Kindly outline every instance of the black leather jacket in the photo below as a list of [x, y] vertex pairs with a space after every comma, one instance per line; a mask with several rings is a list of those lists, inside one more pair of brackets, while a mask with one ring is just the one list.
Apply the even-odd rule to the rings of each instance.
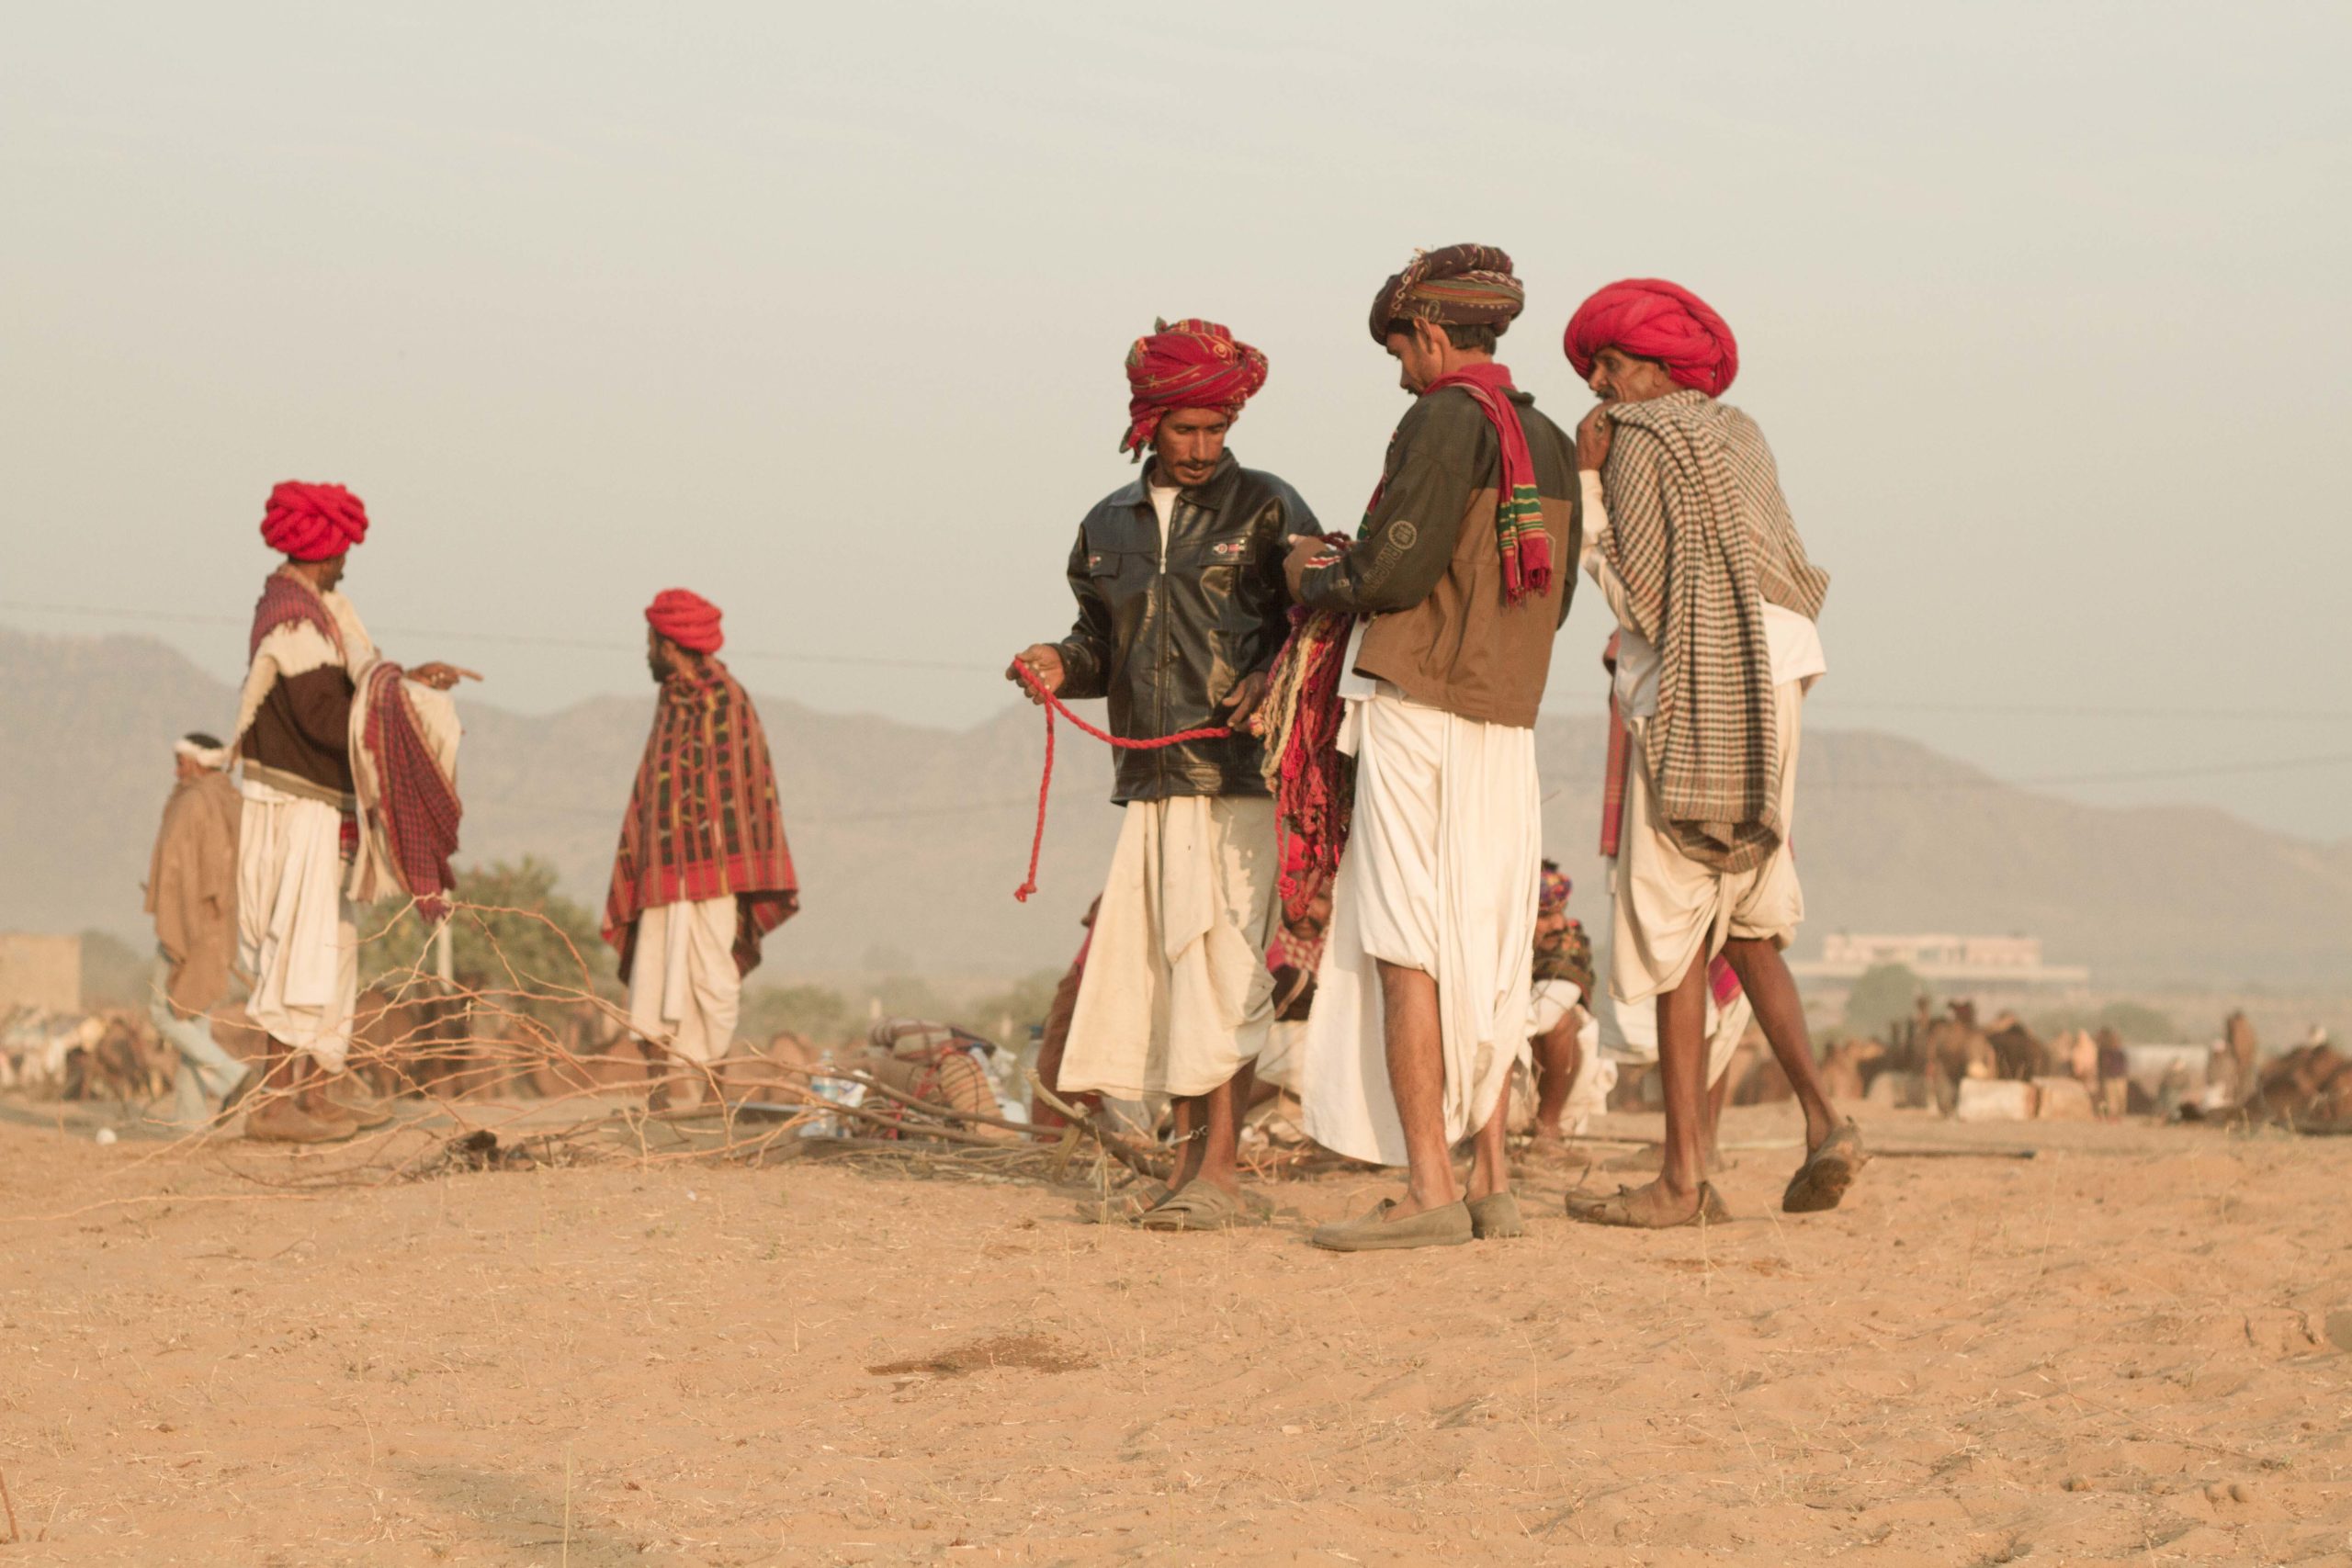
[[[1092, 508], [1082, 525], [1067, 570], [1080, 612], [1071, 632], [1058, 646], [1065, 667], [1065, 698], [1108, 697], [1111, 732], [1125, 739], [1150, 739], [1224, 722], [1216, 706], [1247, 674], [1269, 670], [1286, 635], [1288, 601], [1283, 569], [1291, 538], [1320, 530], [1297, 492], [1273, 475], [1242, 468], [1228, 450], [1207, 482], [1179, 493], [1171, 509], [1163, 567], [1158, 521], [1147, 489], [1153, 465]], [[1114, 798], [1121, 803], [1193, 795], [1264, 795], [1258, 741], [1242, 736], [1119, 754]]]

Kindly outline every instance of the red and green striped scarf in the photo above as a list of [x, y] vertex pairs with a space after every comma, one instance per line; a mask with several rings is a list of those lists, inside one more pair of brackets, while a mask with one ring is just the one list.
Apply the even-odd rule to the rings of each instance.
[[740, 974], [757, 966], [763, 935], [798, 910], [797, 887], [781, 819], [779, 798], [765, 734], [750, 698], [719, 661], [707, 659], [698, 671], [673, 675], [663, 683], [654, 723], [628, 803], [607, 900], [603, 934], [619, 952], [622, 978], [631, 973], [638, 918], [646, 908], [736, 895], [740, 919], [734, 952]]
[[1421, 394], [1425, 397], [1445, 388], [1460, 388], [1476, 400], [1498, 435], [1500, 460], [1497, 484], [1497, 529], [1507, 601], [1516, 605], [1531, 592], [1540, 596], [1548, 593], [1554, 577], [1550, 537], [1545, 528], [1534, 468], [1517, 409], [1507, 394], [1515, 389], [1510, 371], [1498, 363], [1471, 364], [1435, 379]]

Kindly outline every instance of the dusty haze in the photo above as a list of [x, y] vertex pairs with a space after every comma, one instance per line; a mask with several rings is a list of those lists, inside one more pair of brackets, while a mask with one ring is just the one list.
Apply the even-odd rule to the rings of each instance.
[[[1621, 275], [1671, 275], [1710, 297], [1741, 335], [1740, 402], [1772, 434], [1807, 541], [1833, 573], [1821, 721], [1871, 725], [2099, 803], [2198, 799], [2301, 835], [2335, 840], [2352, 742], [2343, 506], [2326, 469], [2347, 412], [2347, 171], [2346, 14], [2324, 7], [1622, 8], [1481, 7], [1477, 25], [1373, 3], [1340, 9], [1193, 5], [1179, 17], [1091, 6], [705, 7], [597, 14], [437, 4], [359, 12], [259, 6], [40, 7], [16, 17], [0, 71], [0, 201], [17, 220], [1, 256], [3, 621], [42, 632], [150, 631], [228, 676], [264, 558], [253, 531], [268, 484], [289, 475], [352, 483], [378, 519], [350, 585], [394, 652], [485, 667], [497, 702], [527, 712], [639, 687], [637, 611], [655, 588], [691, 582], [724, 602], [747, 677], [818, 708], [964, 727], [994, 711], [1004, 653], [1068, 622], [1058, 562], [1083, 507], [1120, 481], [1121, 353], [1157, 313], [1219, 318], [1272, 355], [1272, 381], [1236, 433], [1243, 457], [1290, 477], [1329, 522], [1353, 522], [1401, 401], [1362, 323], [1369, 291], [1415, 247], [1474, 238], [1506, 245], [1530, 282], [1530, 309], [1504, 357], [1555, 414], [1584, 406], [1556, 337], [1584, 292]], [[1592, 712], [1606, 613], [1589, 600], [1562, 638], [1554, 706]]]

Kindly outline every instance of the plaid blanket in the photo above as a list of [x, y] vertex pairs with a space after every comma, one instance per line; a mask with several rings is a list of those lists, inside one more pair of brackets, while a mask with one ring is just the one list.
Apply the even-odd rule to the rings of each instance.
[[1640, 738], [1645, 762], [1657, 789], [1662, 819], [1691, 859], [1730, 873], [1750, 869], [1770, 857], [1781, 840], [1772, 677], [1761, 608], [1768, 601], [1817, 619], [1829, 579], [1808, 560], [1780, 488], [1770, 450], [1752, 419], [1693, 389], [1612, 406], [1615, 436], [1602, 474], [1611, 525], [1603, 547], [1626, 586], [1635, 628], [1658, 648], [1661, 665], [1657, 711]]
[[606, 905], [603, 935], [619, 951], [619, 974], [625, 981], [632, 971], [638, 917], [646, 908], [735, 895], [739, 912], [734, 954], [740, 974], [758, 965], [763, 936], [798, 910], [797, 886], [786, 840], [768, 742], [750, 697], [715, 658], [698, 673], [675, 674], [663, 683], [655, 720], [627, 808]]
[[456, 885], [450, 861], [457, 851], [462, 807], [456, 787], [454, 735], [440, 737], [439, 747], [410, 701], [402, 667], [379, 659], [362, 673], [355, 694], [352, 739], [361, 810], [377, 852], [356, 863], [353, 897], [366, 903], [381, 891], [359, 868], [378, 859], [401, 888], [415, 898], [425, 919], [439, 920], [447, 911], [447, 896]]

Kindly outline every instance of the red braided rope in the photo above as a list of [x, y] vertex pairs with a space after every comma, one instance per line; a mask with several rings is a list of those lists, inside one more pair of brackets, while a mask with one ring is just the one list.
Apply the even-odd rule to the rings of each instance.
[[1015, 660], [1012, 666], [1046, 708], [1046, 744], [1037, 818], [1025, 882], [1015, 892], [1016, 900], [1023, 902], [1037, 890], [1037, 869], [1041, 852], [1056, 751], [1055, 718], [1057, 714], [1080, 730], [1121, 750], [1157, 750], [1200, 740], [1229, 738], [1234, 732], [1230, 727], [1214, 727], [1182, 731], [1162, 738], [1136, 739], [1119, 738], [1090, 724], [1072, 712], [1054, 693], [1046, 689], [1039, 676], [1025, 661]]

